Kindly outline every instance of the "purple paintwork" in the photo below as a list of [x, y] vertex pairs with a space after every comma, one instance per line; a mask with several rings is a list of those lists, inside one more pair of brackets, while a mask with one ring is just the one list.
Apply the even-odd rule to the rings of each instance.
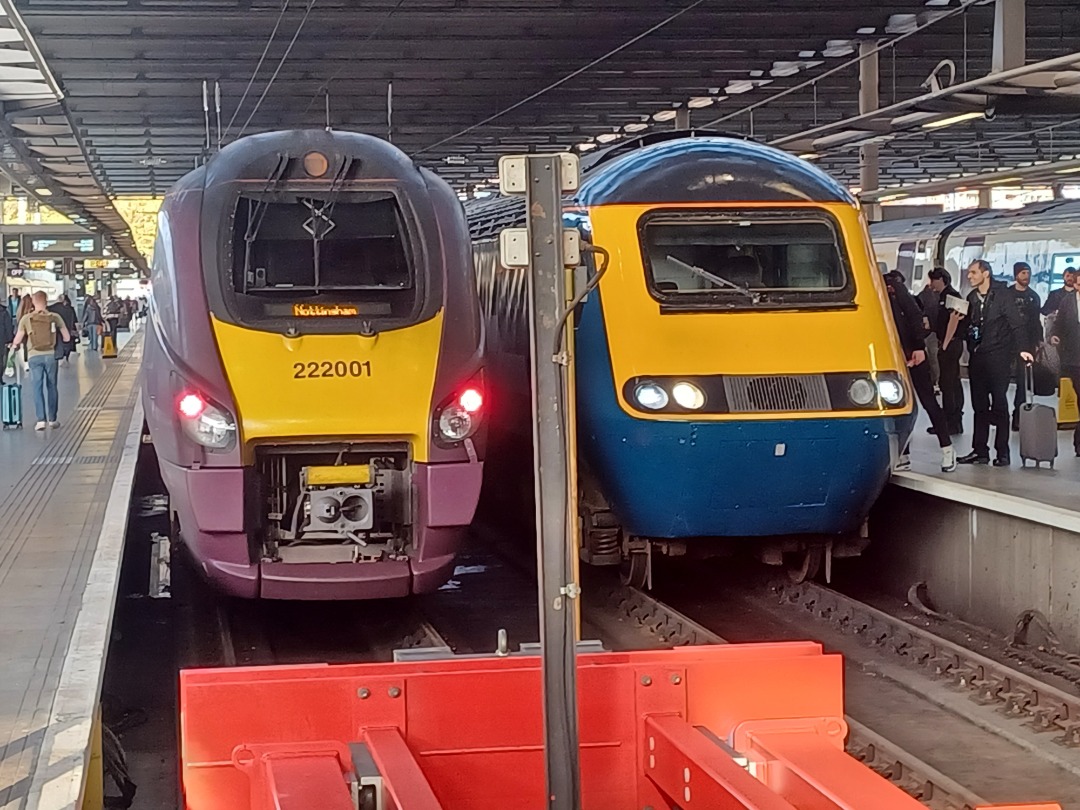
[[421, 464], [414, 465], [414, 492], [418, 508], [412, 552], [408, 561], [319, 564], [251, 563], [241, 513], [244, 469], [192, 469], [161, 463], [161, 470], [180, 520], [183, 542], [210, 582], [229, 595], [245, 598], [316, 600], [341, 600], [397, 597], [436, 590], [448, 579], [453, 569], [454, 555], [462, 543], [478, 501], [483, 469], [482, 461], [433, 465]]

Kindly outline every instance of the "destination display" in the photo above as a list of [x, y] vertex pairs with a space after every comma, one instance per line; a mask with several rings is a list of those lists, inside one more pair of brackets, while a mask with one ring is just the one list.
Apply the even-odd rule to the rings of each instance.
[[[22, 255], [26, 257], [49, 257], [56, 258], [93, 256], [101, 254], [103, 249], [102, 236], [95, 234], [91, 234], [83, 236], [23, 234], [21, 239]], [[5, 253], [7, 253], [9, 240], [5, 240]]]

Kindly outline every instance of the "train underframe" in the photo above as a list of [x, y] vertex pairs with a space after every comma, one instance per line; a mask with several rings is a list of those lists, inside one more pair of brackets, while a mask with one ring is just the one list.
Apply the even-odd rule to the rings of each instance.
[[758, 559], [764, 564], [782, 568], [795, 584], [824, 575], [830, 579], [832, 560], [860, 556], [869, 544], [868, 524], [864, 519], [855, 530], [837, 534], [795, 534], [772, 537], [724, 537], [656, 538], [635, 535], [625, 530], [606, 501], [593, 477], [586, 470], [581, 477], [579, 499], [579, 516], [581, 532], [580, 558], [587, 564], [599, 566], [619, 566], [623, 582], [634, 587], [650, 589], [653, 583], [654, 559], [660, 557], [674, 558], [692, 556], [698, 558], [730, 556], [751, 542]]
[[434, 590], [447, 580], [475, 509], [482, 476], [482, 462], [425, 464], [412, 461], [406, 444], [343, 444], [259, 446], [253, 467], [236, 469], [163, 467], [182, 541], [210, 582], [228, 594], [248, 598], [344, 600], [395, 597]]

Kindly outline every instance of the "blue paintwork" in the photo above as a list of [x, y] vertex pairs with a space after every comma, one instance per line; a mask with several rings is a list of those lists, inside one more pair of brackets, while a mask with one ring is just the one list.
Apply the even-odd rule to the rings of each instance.
[[[635, 535], [657, 538], [843, 533], [857, 529], [886, 483], [890, 468], [889, 434], [896, 434], [901, 446], [910, 433], [915, 416], [755, 420], [715, 422], [662, 421], [636, 418], [623, 411], [617, 400], [599, 294], [594, 294], [584, 306], [576, 336], [578, 435], [589, 466], [624, 529]], [[784, 455], [775, 454], [779, 443], [784, 444]]]
[[601, 205], [638, 203], [737, 202], [840, 202], [855, 205], [854, 199], [845, 187], [812, 164], [781, 150], [751, 141], [720, 137], [697, 137], [680, 139], [637, 149], [587, 172], [581, 187], [574, 197], [576, 203], [589, 208]]

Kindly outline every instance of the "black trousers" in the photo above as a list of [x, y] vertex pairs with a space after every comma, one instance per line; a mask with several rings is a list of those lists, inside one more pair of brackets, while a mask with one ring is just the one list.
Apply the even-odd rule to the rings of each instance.
[[940, 372], [940, 384], [942, 399], [942, 406], [950, 431], [958, 433], [962, 430], [962, 416], [965, 397], [960, 372], [960, 365], [963, 352], [963, 342], [959, 340], [953, 340], [947, 350], [939, 350], [938, 357]]
[[1009, 446], [1010, 426], [1007, 394], [1012, 372], [1012, 352], [1003, 351], [988, 353], [975, 352], [970, 356], [969, 373], [974, 420], [974, 430], [972, 450], [980, 456], [989, 456], [989, 435], [991, 424], [995, 427], [995, 450], [998, 458], [1008, 458], [1010, 454]]
[[[1080, 395], [1080, 366], [1062, 366], [1062, 375], [1069, 378], [1075, 391]], [[1073, 443], [1075, 452], [1080, 456], [1080, 422], [1078, 422], [1073, 435]]]
[[939, 404], [935, 395], [931, 369], [927, 361], [909, 368], [910, 377], [919, 403], [927, 413], [935, 434], [939, 441], [939, 445], [943, 448], [951, 445], [950, 431], [944, 410]]

